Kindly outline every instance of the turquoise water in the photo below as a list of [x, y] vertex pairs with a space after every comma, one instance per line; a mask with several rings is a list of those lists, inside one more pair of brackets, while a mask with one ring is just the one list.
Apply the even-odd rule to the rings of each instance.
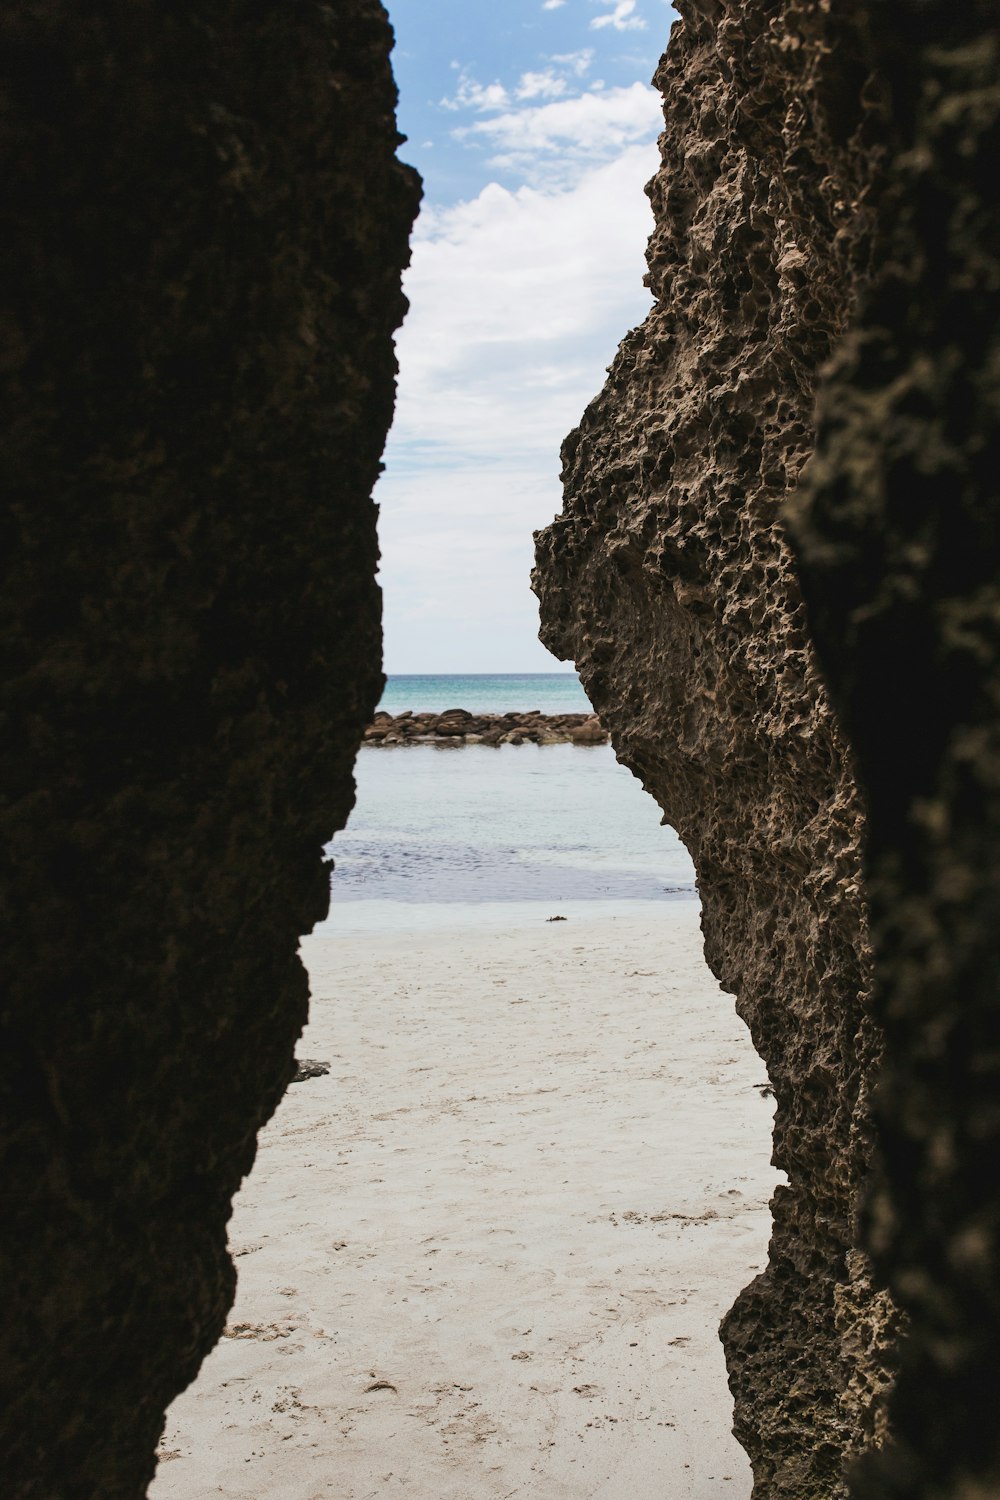
[[[387, 919], [412, 924], [418, 908], [456, 921], [473, 912], [480, 921], [486, 908], [519, 908], [528, 913], [626, 909], [636, 902], [666, 902], [695, 897], [694, 870], [677, 833], [661, 824], [659, 808], [628, 770], [617, 763], [611, 746], [487, 746], [423, 745], [362, 748], [357, 765], [358, 800], [346, 829], [334, 838], [333, 919], [358, 924], [362, 905], [371, 905], [372, 926], [384, 926]], [[391, 710], [456, 707], [482, 712], [553, 705], [560, 694], [568, 712], [584, 697], [575, 676], [392, 678]], [[533, 702], [509, 684], [535, 684]]]
[[391, 675], [378, 708], [388, 713], [397, 714], [408, 709], [419, 711], [442, 711], [449, 708], [460, 707], [474, 713], [538, 710], [549, 713], [590, 712], [591, 706], [574, 672], [548, 674], [452, 675]]

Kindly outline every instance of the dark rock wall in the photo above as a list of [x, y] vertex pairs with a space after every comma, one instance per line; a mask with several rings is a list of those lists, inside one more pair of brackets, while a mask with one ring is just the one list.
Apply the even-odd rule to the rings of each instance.
[[997, 1187], [1000, 1152], [1000, 196], [1000, 20], [995, 3], [895, 0], [872, 9], [871, 45], [891, 87], [893, 135], [876, 241], [878, 270], [822, 388], [816, 454], [797, 506], [795, 530], [811, 625], [845, 727], [852, 739], [869, 811], [867, 867], [875, 958], [874, 1003], [887, 1038], [886, 1064], [876, 1101], [883, 1167], [864, 1219], [864, 1238], [910, 1321], [890, 1417], [896, 1442], [855, 1481], [856, 1496], [980, 1500], [1000, 1494], [1000, 1198]]
[[865, 1005], [870, 978], [864, 905], [859, 890], [862, 813], [849, 762], [814, 661], [795, 572], [778, 514], [812, 449], [815, 381], [849, 318], [870, 220], [863, 192], [879, 155], [881, 99], [850, 21], [853, 8], [790, 0], [678, 0], [681, 15], [655, 80], [666, 100], [661, 169], [649, 187], [657, 224], [647, 253], [654, 306], [643, 326], [625, 338], [605, 386], [563, 448], [565, 510], [539, 538], [536, 575], [544, 641], [560, 658], [573, 660], [620, 757], [642, 780], [691, 850], [698, 873], [707, 959], [747, 1022], [777, 1093], [773, 1160], [789, 1177], [776, 1194], [769, 1266], [742, 1294], [723, 1326], [738, 1436], [751, 1455], [758, 1497], [827, 1500], [845, 1494], [844, 1460], [881, 1435], [892, 1319], [886, 1298], [872, 1290], [867, 1260], [854, 1246], [857, 1199], [872, 1154], [868, 1096], [880, 1042]]
[[4, 406], [2, 791], [2, 1278], [0, 1493], [14, 1500], [133, 1500], [146, 1492], [165, 1405], [192, 1377], [221, 1330], [235, 1281], [224, 1238], [231, 1197], [253, 1161], [256, 1134], [287, 1086], [308, 996], [296, 938], [325, 913], [329, 890], [321, 849], [353, 804], [352, 758], [382, 688], [373, 486], [394, 397], [392, 332], [405, 312], [399, 282], [419, 190], [413, 173], [397, 164], [388, 21], [378, 0], [307, 4], [9, 1], [0, 15], [0, 145], [4, 182], [0, 315]]

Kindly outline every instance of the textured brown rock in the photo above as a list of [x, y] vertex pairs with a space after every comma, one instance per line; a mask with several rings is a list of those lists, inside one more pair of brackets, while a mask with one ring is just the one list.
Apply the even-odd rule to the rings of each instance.
[[394, 396], [391, 334], [404, 312], [399, 283], [418, 192], [413, 174], [397, 164], [389, 24], [376, 0], [303, 7], [208, 0], [194, 8], [140, 0], [96, 6], [10, 0], [0, 16], [0, 155], [5, 183], [0, 281], [4, 425], [2, 786], [3, 866], [0, 1116], [4, 1313], [0, 1335], [0, 1492], [10, 1500], [134, 1500], [146, 1492], [165, 1405], [194, 1375], [222, 1329], [235, 1278], [224, 1244], [231, 1197], [253, 1160], [255, 1136], [287, 1086], [308, 997], [296, 940], [325, 910], [329, 888], [320, 850], [353, 803], [352, 757], [381, 690], [373, 485]]
[[880, 1043], [865, 1007], [869, 978], [865, 912], [859, 891], [861, 811], [847, 755], [818, 676], [779, 511], [811, 450], [815, 381], [850, 313], [869, 222], [863, 192], [878, 156], [879, 98], [850, 22], [856, 8], [792, 0], [679, 0], [681, 16], [656, 79], [666, 101], [661, 169], [649, 188], [657, 223], [647, 255], [655, 308], [622, 345], [604, 388], [564, 447], [565, 509], [539, 538], [536, 576], [545, 642], [560, 658], [573, 660], [620, 756], [642, 780], [686, 842], [698, 869], [707, 960], [735, 1000], [768, 1067], [776, 1096], [775, 1161], [789, 1176], [776, 1198], [768, 1270], [745, 1290], [723, 1325], [738, 1436], [751, 1454], [758, 1497], [827, 1500], [845, 1493], [844, 1461], [881, 1433], [891, 1322], [887, 1300], [873, 1292], [866, 1260], [853, 1246], [857, 1198], [871, 1156], [868, 1093]]
[[995, 174], [1000, 152], [1000, 36], [996, 5], [891, 0], [876, 11], [870, 44], [891, 92], [893, 130], [877, 235], [877, 271], [820, 393], [817, 451], [798, 504], [797, 541], [813, 633], [855, 751], [869, 811], [867, 867], [875, 958], [874, 1004], [886, 1034], [886, 1064], [876, 1101], [883, 1170], [864, 1220], [865, 1239], [909, 1319], [899, 1379], [889, 1410], [895, 1442], [856, 1479], [854, 1494], [875, 1500], [980, 1500], [1000, 1494], [1000, 1198], [996, 1165], [1000, 1154], [1000, 471], [1000, 212]]

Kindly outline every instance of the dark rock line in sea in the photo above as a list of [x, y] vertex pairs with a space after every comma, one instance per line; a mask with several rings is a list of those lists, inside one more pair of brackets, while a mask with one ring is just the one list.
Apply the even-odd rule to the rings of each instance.
[[577, 745], [608, 744], [609, 734], [595, 715], [583, 713], [547, 715], [538, 710], [477, 715], [463, 709], [450, 709], [440, 713], [406, 711], [395, 716], [379, 711], [365, 732], [364, 744], [385, 746], [403, 744], [436, 743], [502, 745], [573, 743]]

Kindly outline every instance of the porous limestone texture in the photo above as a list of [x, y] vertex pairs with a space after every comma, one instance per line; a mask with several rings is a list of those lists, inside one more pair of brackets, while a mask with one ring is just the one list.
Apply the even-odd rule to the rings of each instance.
[[116, 0], [103, 5], [8, 0], [0, 14], [0, 156], [4, 185], [0, 289], [4, 402], [2, 560], [2, 1011], [0, 1015], [0, 1146], [3, 1315], [0, 1325], [0, 1491], [6, 1500], [135, 1500], [146, 1493], [166, 1403], [191, 1380], [222, 1329], [236, 1279], [225, 1245], [231, 1198], [254, 1158], [255, 1136], [288, 1085], [308, 995], [296, 942], [326, 910], [329, 883], [321, 848], [353, 804], [352, 758], [382, 690], [373, 488], [393, 403], [395, 368], [391, 337], [405, 310], [399, 283], [419, 190], [414, 174], [398, 164], [388, 21], [378, 0], [338, 0], [331, 5]]
[[851, 739], [868, 809], [867, 872], [875, 963], [874, 1007], [887, 1037], [885, 1068], [875, 1098], [881, 1169], [863, 1220], [864, 1240], [908, 1318], [898, 1382], [889, 1406], [893, 1443], [863, 1465], [851, 1489], [859, 1500], [982, 1500], [1000, 1494], [1000, 1192], [1000, 418], [1000, 27], [995, 3], [889, 0], [872, 10], [871, 49], [891, 90], [889, 157], [876, 237], [876, 272], [821, 389], [816, 453], [796, 503], [794, 530], [812, 631], [845, 729]]
[[776, 1089], [774, 1159], [789, 1179], [776, 1193], [769, 1265], [740, 1297], [722, 1325], [739, 1437], [753, 1461], [756, 1500], [831, 1500], [846, 1493], [845, 1467], [853, 1455], [882, 1437], [894, 1318], [885, 1295], [873, 1290], [867, 1259], [854, 1247], [858, 1198], [872, 1150], [868, 1095], [881, 1041], [867, 1010], [870, 969], [860, 871], [862, 812], [846, 750], [817, 672], [780, 511], [812, 447], [815, 382], [849, 315], [868, 219], [862, 190], [877, 154], [879, 97], [848, 21], [853, 8], [801, 0], [678, 0], [680, 16], [655, 80], [666, 100], [661, 166], [649, 189], [656, 221], [647, 257], [654, 308], [622, 344], [603, 390], [563, 445], [564, 513], [539, 535], [536, 574], [544, 642], [561, 659], [572, 659], [621, 759], [639, 776], [687, 845], [697, 867], [707, 959], [746, 1021]]

